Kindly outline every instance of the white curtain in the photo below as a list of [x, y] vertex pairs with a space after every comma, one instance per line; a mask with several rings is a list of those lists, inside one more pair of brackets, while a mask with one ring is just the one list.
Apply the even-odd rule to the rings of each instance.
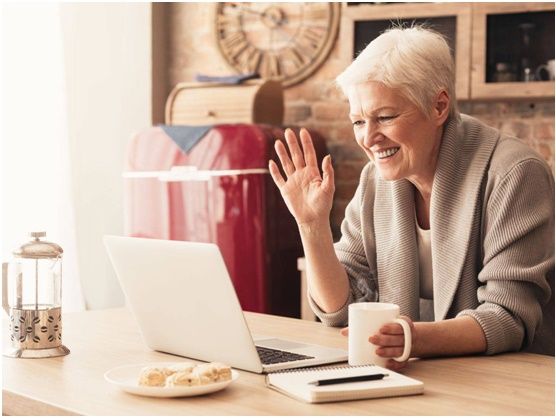
[[68, 118], [60, 5], [55, 3], [13, 4], [2, 3], [2, 133], [0, 153], [0, 211], [0, 248], [3, 262], [11, 257], [11, 251], [28, 240], [28, 233], [34, 231], [47, 231], [47, 240], [58, 243], [64, 249], [62, 303], [64, 312], [84, 310], [85, 305], [79, 278], [76, 238], [75, 217], [70, 181], [71, 174], [68, 128]]

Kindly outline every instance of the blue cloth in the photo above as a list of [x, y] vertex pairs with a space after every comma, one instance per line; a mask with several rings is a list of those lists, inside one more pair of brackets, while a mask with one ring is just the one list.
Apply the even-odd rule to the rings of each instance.
[[225, 76], [210, 76], [201, 74], [197, 74], [196, 81], [201, 82], [215, 82], [227, 84], [240, 84], [245, 81], [252, 79], [260, 78], [260, 75], [257, 73], [247, 73], [249, 74], [244, 74]]
[[201, 125], [197, 126], [183, 125], [159, 125], [164, 131], [180, 148], [183, 152], [188, 153], [206, 134], [214, 125]]

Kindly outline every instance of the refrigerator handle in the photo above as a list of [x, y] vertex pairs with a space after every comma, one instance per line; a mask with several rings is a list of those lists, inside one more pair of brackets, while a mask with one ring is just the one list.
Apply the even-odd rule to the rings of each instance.
[[172, 170], [165, 172], [163, 172], [158, 175], [158, 179], [163, 182], [195, 181], [208, 181], [214, 177], [222, 177], [253, 174], [269, 174], [269, 169], [255, 168], [257, 169], [208, 170]]

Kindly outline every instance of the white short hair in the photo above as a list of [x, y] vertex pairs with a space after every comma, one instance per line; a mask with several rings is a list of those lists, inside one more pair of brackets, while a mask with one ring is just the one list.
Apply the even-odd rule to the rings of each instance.
[[396, 89], [421, 110], [424, 115], [430, 116], [437, 94], [442, 90], [446, 90], [450, 100], [450, 116], [459, 117], [455, 93], [455, 81], [454, 62], [450, 52], [450, 48], [443, 35], [422, 25], [414, 25], [408, 28], [398, 26], [390, 28], [372, 41], [366, 47], [357, 57], [336, 79], [336, 83], [347, 97], [348, 88], [354, 85], [372, 81], [381, 82], [387, 87]]

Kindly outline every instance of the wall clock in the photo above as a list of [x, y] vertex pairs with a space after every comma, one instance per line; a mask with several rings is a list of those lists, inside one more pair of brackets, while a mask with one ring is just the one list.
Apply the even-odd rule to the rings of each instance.
[[298, 83], [310, 75], [324, 62], [331, 50], [337, 35], [340, 17], [340, 3], [261, 3], [225, 2], [216, 4], [215, 24], [217, 44], [227, 63], [240, 73], [258, 72], [263, 78], [281, 81], [284, 87]]

